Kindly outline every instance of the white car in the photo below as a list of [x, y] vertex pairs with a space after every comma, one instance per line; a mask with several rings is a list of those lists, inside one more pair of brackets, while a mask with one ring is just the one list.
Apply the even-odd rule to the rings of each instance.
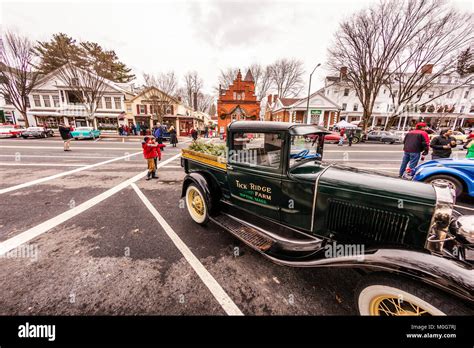
[[13, 125], [0, 125], [0, 137], [19, 137], [25, 129], [21, 127]]

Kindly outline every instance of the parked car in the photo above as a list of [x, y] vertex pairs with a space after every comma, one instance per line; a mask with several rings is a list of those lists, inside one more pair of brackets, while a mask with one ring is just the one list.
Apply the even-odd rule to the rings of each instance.
[[0, 125], [0, 137], [19, 137], [25, 129], [24, 127], [21, 127], [17, 125], [7, 124], [3, 124], [5, 125]]
[[457, 197], [464, 193], [474, 198], [474, 159], [464, 159], [460, 160], [452, 159], [438, 159], [425, 162], [417, 167], [413, 176], [413, 180], [428, 183], [436, 184], [436, 183], [448, 185], [455, 193]]
[[42, 138], [53, 137], [55, 132], [51, 129], [43, 127], [29, 127], [23, 132], [22, 132], [21, 136], [25, 139], [29, 137]]
[[[329, 132], [329, 130], [325, 137], [324, 136], [324, 140], [325, 142], [337, 144], [339, 141], [341, 137], [340, 133], [336, 132]], [[317, 140], [318, 135], [314, 134], [311, 134], [306, 137], [306, 141], [309, 142], [314, 142], [316, 138]]]
[[[453, 131], [452, 137], [455, 138], [456, 141], [458, 145], [460, 145], [466, 142], [467, 140], [468, 135], [458, 131]], [[430, 140], [435, 137], [440, 135], [437, 133], [431, 133], [429, 134]]]
[[367, 141], [375, 141], [384, 143], [388, 143], [392, 144], [402, 142], [402, 140], [401, 136], [400, 136], [388, 131], [372, 131], [367, 134]]
[[[263, 256], [277, 264], [294, 267], [330, 267], [336, 271], [341, 267], [361, 269], [362, 278], [355, 290], [357, 308], [361, 315], [474, 315], [474, 247], [474, 216], [461, 215], [454, 211], [455, 199], [448, 186], [406, 181], [374, 172], [323, 161], [324, 137], [331, 132], [315, 125], [251, 121], [235, 121], [228, 126], [227, 152], [221, 157], [188, 149], [183, 150], [181, 164], [186, 174], [183, 182], [182, 195], [190, 217], [197, 224], [215, 223]], [[251, 142], [233, 141], [247, 138], [248, 134], [254, 134]], [[305, 139], [311, 136], [319, 136], [314, 144]]]
[[99, 137], [100, 137], [101, 131], [93, 128], [94, 127], [76, 127], [71, 133], [72, 137], [77, 140], [78, 139], [95, 139]]

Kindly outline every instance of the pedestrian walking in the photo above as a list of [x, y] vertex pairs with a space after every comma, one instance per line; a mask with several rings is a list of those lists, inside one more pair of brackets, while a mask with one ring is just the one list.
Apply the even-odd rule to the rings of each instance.
[[349, 147], [353, 146], [352, 145], [353, 140], [355, 135], [354, 129], [350, 129], [347, 136], [348, 140]]
[[131, 128], [134, 135], [137, 135], [137, 128], [135, 124], [134, 125], [133, 123]]
[[64, 151], [71, 151], [70, 148], [70, 143], [72, 139], [71, 128], [70, 126], [67, 126], [62, 123], [60, 123], [59, 127], [59, 131], [64, 143]]
[[342, 128], [340, 131], [340, 136], [338, 144], [338, 146], [343, 146], [344, 139], [345, 135], [345, 128]]
[[474, 158], [474, 133], [472, 132], [471, 132], [468, 137], [467, 141], [462, 148], [467, 149], [467, 153], [466, 158]]
[[140, 123], [137, 123], [136, 128], [137, 133], [138, 135], [142, 135], [141, 132]]
[[172, 144], [172, 147], [176, 147], [177, 142], [178, 144], [177, 133], [173, 126], [171, 126], [169, 131], [170, 135], [170, 144]]
[[191, 135], [194, 141], [196, 141], [198, 137], [198, 133], [196, 129], [192, 128], [191, 131]]
[[444, 129], [440, 131], [440, 135], [433, 138], [431, 141], [430, 147], [432, 148], [432, 158], [433, 160], [437, 159], [448, 158], [450, 157], [452, 152], [452, 148], [455, 148], [457, 145], [455, 138], [451, 136], [453, 132], [451, 129]]
[[406, 134], [404, 141], [404, 149], [403, 147], [404, 154], [402, 160], [401, 166], [399, 172], [399, 177], [404, 177], [405, 172], [408, 164], [410, 171], [410, 175], [413, 173], [420, 159], [421, 155], [426, 156], [429, 150], [429, 139], [428, 135], [424, 129], [426, 128], [426, 123], [418, 123], [415, 128], [415, 129]]
[[156, 139], [159, 145], [163, 143], [163, 128], [160, 123], [157, 123], [154, 129], [153, 134]]

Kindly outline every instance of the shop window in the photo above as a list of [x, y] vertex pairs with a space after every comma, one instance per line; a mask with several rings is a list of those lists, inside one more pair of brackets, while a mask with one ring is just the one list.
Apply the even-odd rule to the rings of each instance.
[[36, 122], [38, 126], [42, 126], [45, 125], [50, 128], [58, 128], [59, 123], [59, 119], [58, 117], [42, 116], [36, 116]]

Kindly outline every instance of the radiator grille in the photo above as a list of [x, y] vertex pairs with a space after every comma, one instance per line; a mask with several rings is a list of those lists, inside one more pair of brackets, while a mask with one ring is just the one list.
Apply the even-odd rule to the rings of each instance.
[[384, 210], [337, 200], [329, 200], [329, 212], [326, 223], [329, 231], [349, 236], [356, 240], [362, 239], [365, 240], [372, 240], [375, 242], [384, 242], [403, 243], [409, 220], [408, 216], [401, 214]]

